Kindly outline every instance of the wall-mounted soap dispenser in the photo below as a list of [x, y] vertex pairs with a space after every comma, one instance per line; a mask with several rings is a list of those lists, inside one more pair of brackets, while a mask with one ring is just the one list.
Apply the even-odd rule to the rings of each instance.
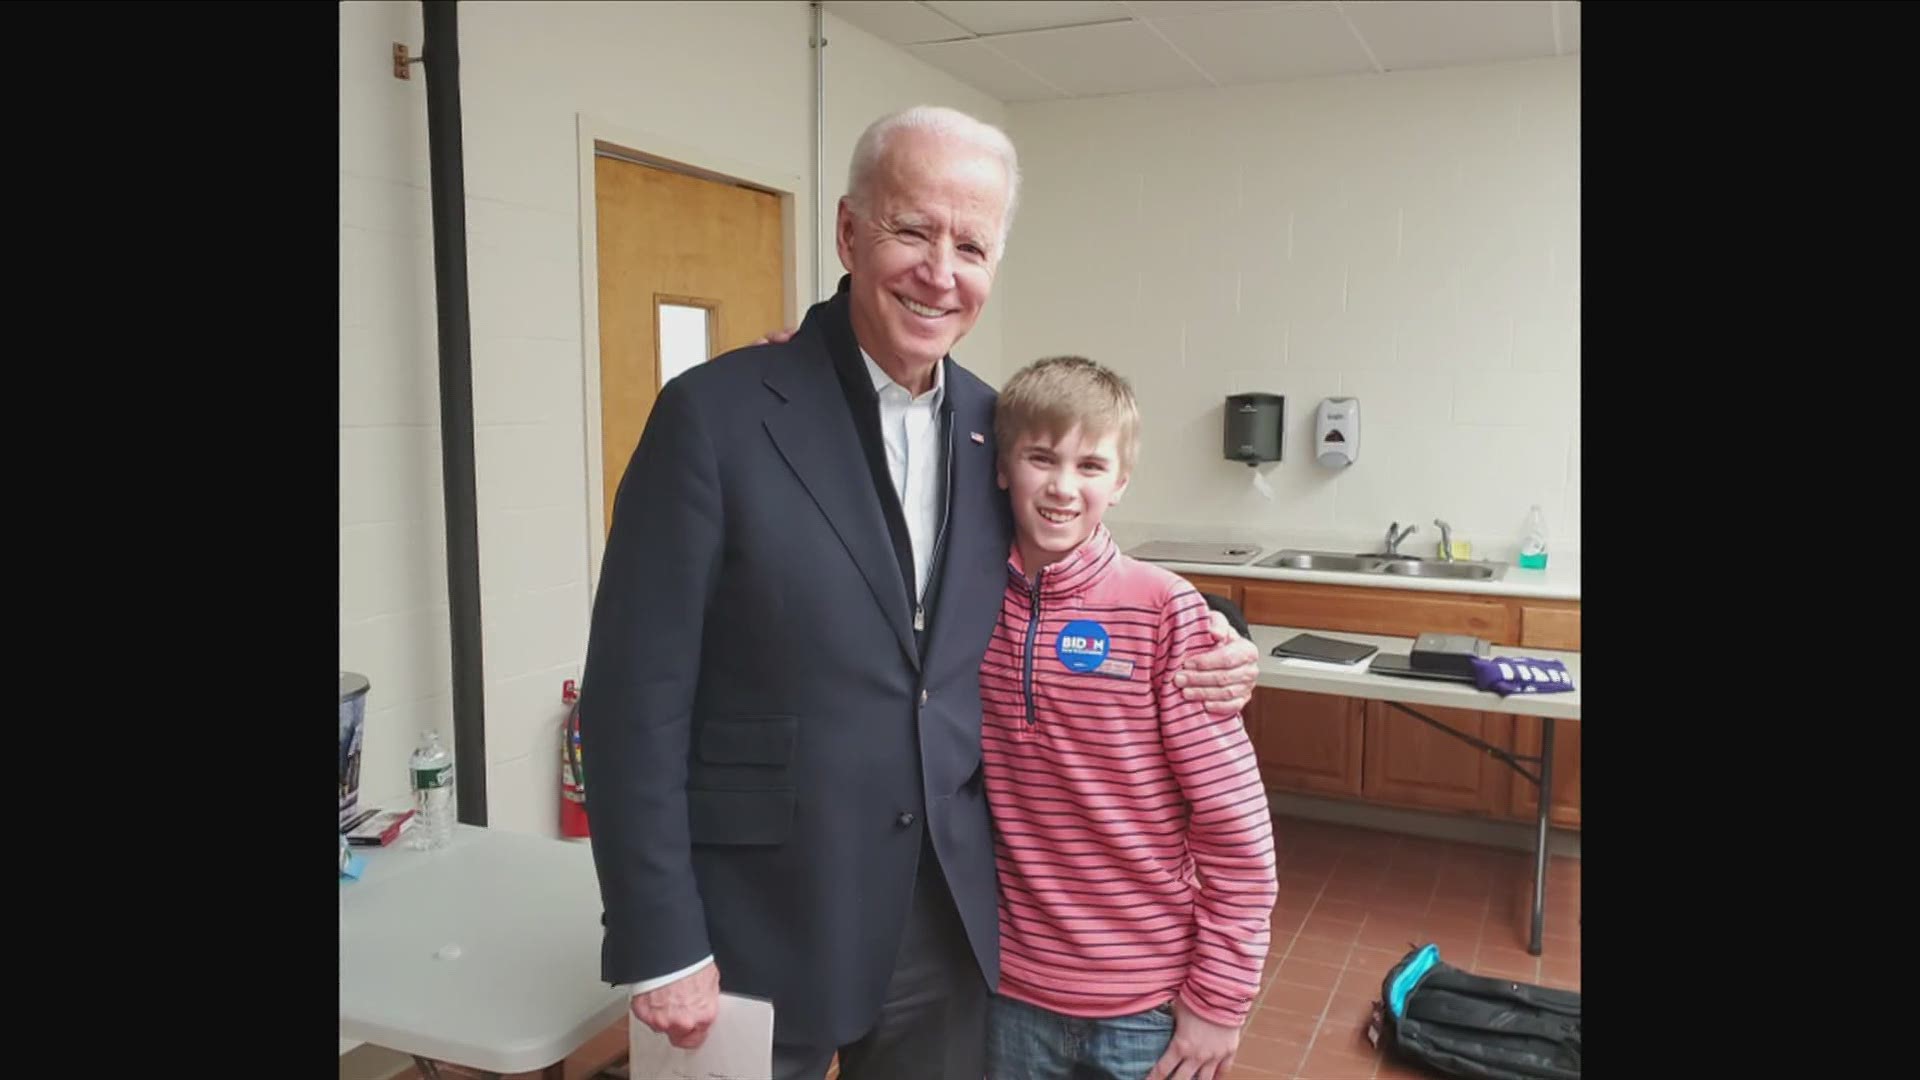
[[1241, 462], [1252, 468], [1261, 463], [1281, 460], [1284, 422], [1284, 396], [1264, 393], [1246, 393], [1228, 396], [1224, 409], [1224, 456], [1229, 460]]
[[1360, 422], [1360, 402], [1354, 397], [1325, 398], [1319, 405], [1316, 416], [1316, 459], [1321, 465], [1331, 468], [1344, 468], [1356, 462], [1359, 448]]

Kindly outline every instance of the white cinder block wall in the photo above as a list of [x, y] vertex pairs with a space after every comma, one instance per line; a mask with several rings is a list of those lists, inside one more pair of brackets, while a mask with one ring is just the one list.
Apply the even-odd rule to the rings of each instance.
[[[787, 3], [492, 3], [461, 6], [461, 67], [485, 674], [490, 824], [544, 835], [557, 832], [560, 689], [583, 663], [589, 608], [587, 449], [584, 416], [580, 218], [576, 113], [800, 180], [801, 244], [810, 245], [813, 89], [809, 6]], [[340, 18], [340, 667], [371, 678], [362, 799], [393, 804], [406, 798], [405, 755], [422, 727], [453, 735], [425, 79], [395, 80], [389, 68], [392, 42], [422, 43], [418, 3], [348, 2]], [[822, 290], [838, 280], [830, 218], [857, 132], [885, 110], [921, 101], [948, 104], [1003, 123], [1004, 106], [830, 16]], [[987, 316], [965, 343], [966, 359], [990, 372], [999, 366], [998, 316]], [[815, 296], [809, 247], [794, 253], [802, 305]], [[483, 767], [463, 755], [462, 771]]]
[[[1143, 457], [1116, 520], [1177, 524], [1211, 536], [1277, 535], [1283, 543], [1372, 543], [1395, 521], [1420, 525], [1403, 550], [1430, 552], [1442, 517], [1483, 556], [1511, 557], [1530, 504], [1543, 506], [1556, 550], [1577, 551], [1580, 525], [1578, 380], [1580, 370], [1579, 59], [1010, 106], [1008, 126], [1024, 157], [1024, 202], [996, 299], [1004, 326], [1005, 374], [1041, 355], [1077, 351], [1113, 365], [1136, 383], [1144, 408]], [[1287, 396], [1284, 461], [1260, 468], [1274, 494], [1257, 492], [1249, 467], [1222, 459], [1223, 398], [1247, 390]], [[1360, 462], [1337, 475], [1314, 464], [1311, 451], [1313, 407], [1334, 394], [1361, 400]]]

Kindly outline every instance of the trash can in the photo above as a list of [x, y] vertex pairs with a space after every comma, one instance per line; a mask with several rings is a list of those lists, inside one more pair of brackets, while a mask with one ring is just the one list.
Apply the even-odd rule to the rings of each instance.
[[340, 703], [339, 708], [339, 748], [340, 826], [344, 828], [356, 808], [359, 788], [366, 697], [371, 683], [365, 676], [342, 670], [339, 674]]

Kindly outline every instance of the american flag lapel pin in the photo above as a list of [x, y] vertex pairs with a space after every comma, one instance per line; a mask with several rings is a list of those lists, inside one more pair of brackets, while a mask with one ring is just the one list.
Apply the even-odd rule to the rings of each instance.
[[970, 432], [969, 436], [971, 441], [977, 444], [984, 445], [984, 437], [982, 433], [976, 432]]

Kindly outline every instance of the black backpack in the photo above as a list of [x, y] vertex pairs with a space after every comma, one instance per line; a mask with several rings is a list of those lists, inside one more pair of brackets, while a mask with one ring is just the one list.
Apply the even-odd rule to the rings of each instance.
[[1368, 1037], [1391, 1057], [1445, 1076], [1493, 1080], [1580, 1080], [1581, 994], [1468, 973], [1441, 961], [1435, 944], [1412, 950], [1389, 971], [1382, 984], [1382, 1001], [1376, 1002]]

